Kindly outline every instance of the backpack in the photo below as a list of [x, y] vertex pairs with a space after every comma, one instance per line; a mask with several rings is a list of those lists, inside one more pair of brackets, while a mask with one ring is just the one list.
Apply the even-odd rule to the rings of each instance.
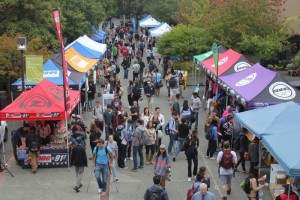
[[140, 42], [139, 47], [140, 49], [144, 49], [144, 42]]
[[122, 131], [125, 127], [124, 125], [124, 127], [120, 129], [121, 128], [117, 128], [116, 131], [115, 130], [113, 135], [115, 140], [121, 140], [122, 138], [121, 139]]
[[241, 181], [240, 185], [241, 189], [247, 194], [250, 194], [251, 190], [251, 187], [250, 178], [248, 177], [246, 178], [245, 179], [242, 183]]
[[140, 65], [138, 64], [134, 64], [133, 67], [134, 73], [139, 73], [140, 71]]
[[192, 188], [190, 188], [187, 192], [187, 200], [191, 200], [193, 196], [198, 190], [196, 189], [194, 189], [194, 185], [193, 183]]
[[120, 71], [120, 68], [117, 64], [116, 66], [116, 73], [117, 75]]
[[139, 87], [137, 86], [136, 85], [133, 89], [133, 95], [135, 99], [139, 99], [141, 96], [141, 91]]
[[212, 126], [210, 126], [206, 131], [205, 137], [208, 141], [209, 140], [213, 139], [212, 130]]
[[140, 146], [146, 146], [148, 144], [148, 140], [146, 130], [141, 130], [140, 128], [141, 134], [142, 135], [138, 136], [138, 138]]
[[175, 88], [177, 84], [176, 76], [175, 78], [174, 76], [170, 78], [169, 83], [169, 87], [171, 88]]
[[230, 149], [228, 150], [223, 150], [223, 153], [222, 158], [220, 164], [220, 166], [224, 168], [224, 169], [228, 169], [233, 168], [234, 165], [233, 160], [233, 154], [232, 156], [231, 151]]
[[152, 192], [149, 190], [148, 189], [149, 193], [149, 198], [147, 199], [152, 200], [161, 200], [161, 195], [162, 191], [156, 192]]
[[169, 121], [165, 126], [164, 131], [166, 135], [169, 135], [170, 134], [169, 129]]

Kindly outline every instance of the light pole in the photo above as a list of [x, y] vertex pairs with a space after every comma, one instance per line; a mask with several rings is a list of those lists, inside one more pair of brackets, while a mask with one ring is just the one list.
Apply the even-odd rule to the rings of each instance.
[[24, 73], [25, 73], [24, 70], [25, 72], [24, 65], [24, 52], [26, 49], [26, 37], [18, 37], [18, 50], [22, 51], [21, 52], [21, 62], [22, 78], [22, 91], [26, 90], [25, 89], [25, 81], [24, 78], [25, 80], [24, 76], [25, 78]]

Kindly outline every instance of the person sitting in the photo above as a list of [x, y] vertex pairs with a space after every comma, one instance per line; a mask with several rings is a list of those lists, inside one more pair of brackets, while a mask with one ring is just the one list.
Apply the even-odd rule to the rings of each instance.
[[296, 193], [293, 192], [292, 187], [290, 184], [284, 184], [283, 186], [285, 189], [284, 193], [278, 195], [275, 199], [276, 200], [288, 200], [286, 199], [295, 200], [299, 200], [299, 198]]

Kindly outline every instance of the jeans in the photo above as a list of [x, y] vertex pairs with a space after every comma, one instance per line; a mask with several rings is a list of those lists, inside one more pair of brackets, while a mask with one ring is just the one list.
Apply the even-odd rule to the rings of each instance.
[[195, 119], [195, 124], [194, 129], [197, 130], [198, 128], [198, 114], [200, 113], [196, 112], [192, 112]]
[[168, 153], [171, 157], [171, 155], [176, 156], [174, 155], [173, 154], [172, 149], [174, 145], [175, 135], [172, 133], [170, 133], [169, 136], [170, 139], [168, 147]]
[[127, 69], [125, 70], [124, 71], [124, 79], [128, 79], [128, 74], [129, 70]]
[[[102, 189], [103, 192], [107, 191], [106, 190], [107, 179], [108, 165], [106, 164], [96, 164], [95, 171], [95, 175], [98, 185], [99, 189]], [[102, 181], [101, 179], [102, 177]]]
[[192, 160], [194, 164], [193, 172], [193, 175], [196, 176], [198, 168], [198, 155], [196, 154], [189, 154], [187, 155], [188, 163], [188, 177], [192, 177], [192, 171], [191, 173], [192, 165]]
[[130, 158], [131, 156], [132, 142], [133, 141], [128, 141], [127, 148], [127, 157]]
[[139, 154], [140, 160], [140, 167], [143, 167], [144, 165], [143, 149], [143, 146], [133, 146], [133, 157], [134, 165], [134, 169], [137, 169], [138, 165], [137, 167], [138, 164], [137, 159], [137, 154]]
[[88, 108], [91, 109], [93, 108], [93, 105], [94, 99], [88, 99]]
[[176, 152], [176, 158], [178, 156], [181, 150], [181, 147], [184, 142], [186, 138], [184, 138], [178, 137], [177, 145]]
[[116, 157], [114, 157], [112, 164], [111, 171], [113, 178], [116, 178], [116, 170], [115, 165], [116, 161]]
[[206, 156], [213, 157], [214, 151], [215, 153], [216, 145], [216, 141], [212, 139], [208, 141], [208, 146], [206, 154]]

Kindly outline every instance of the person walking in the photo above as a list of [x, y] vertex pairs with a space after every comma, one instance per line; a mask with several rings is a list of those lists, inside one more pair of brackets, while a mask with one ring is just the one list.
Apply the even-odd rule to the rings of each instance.
[[206, 158], [212, 159], [216, 159], [217, 158], [213, 157], [214, 154], [217, 146], [218, 138], [218, 129], [217, 131], [218, 121], [216, 119], [212, 119], [210, 126], [207, 131], [209, 132], [210, 136], [208, 139], [208, 145], [206, 154]]
[[[108, 147], [105, 147], [104, 144], [104, 140], [102, 139], [100, 139], [97, 144], [98, 145], [94, 148], [93, 155], [93, 160], [95, 164], [95, 175], [98, 185], [98, 193], [104, 196], [106, 194], [107, 178], [108, 167], [111, 167], [113, 162], [114, 154], [112, 150]], [[109, 156], [109, 161], [108, 159]]]
[[113, 135], [110, 135], [107, 142], [106, 140], [105, 142], [105, 146], [109, 147], [112, 151], [114, 154], [114, 156], [111, 168], [110, 169], [112, 173], [113, 179], [113, 181], [118, 181], [115, 165], [117, 159], [118, 161], [119, 153], [118, 146], [116, 141], [114, 141]]
[[165, 187], [165, 179], [166, 181], [168, 174], [169, 176], [171, 166], [170, 162], [170, 158], [168, 154], [167, 153], [166, 146], [163, 144], [161, 144], [158, 152], [155, 158], [154, 169], [154, 174], [162, 177], [161, 182], [162, 187]]
[[128, 85], [127, 88], [127, 96], [129, 107], [129, 109], [132, 105], [133, 107], [133, 82], [134, 81], [130, 80]]
[[79, 190], [82, 186], [82, 185], [81, 181], [84, 170], [84, 167], [87, 167], [87, 157], [85, 149], [82, 145], [81, 143], [82, 141], [82, 137], [77, 137], [76, 140], [77, 140], [77, 144], [72, 149], [71, 158], [70, 162], [71, 166], [75, 166], [76, 179], [76, 183], [74, 189], [76, 192], [80, 192], [80, 190]]
[[231, 193], [231, 180], [233, 176], [234, 170], [234, 166], [237, 162], [237, 157], [235, 152], [230, 149], [230, 145], [229, 141], [225, 141], [223, 144], [224, 150], [219, 152], [217, 158], [217, 162], [219, 166], [220, 182], [221, 180], [222, 188], [223, 200], [227, 200], [227, 195], [230, 195]]
[[215, 200], [215, 198], [214, 194], [208, 191], [207, 190], [207, 185], [205, 183], [201, 183], [199, 187], [199, 189], [200, 191], [195, 193], [192, 198], [192, 200]]
[[143, 121], [140, 119], [139, 118], [136, 122], [136, 128], [134, 133], [134, 137], [132, 145], [133, 145], [133, 156], [134, 166], [132, 170], [131, 171], [137, 172], [138, 167], [137, 154], [139, 154], [140, 159], [140, 163], [139, 168], [142, 169], [143, 169], [144, 165], [143, 148], [143, 147], [140, 142], [141, 142], [141, 138], [142, 138], [145, 131], [146, 131], [143, 125]]
[[111, 134], [113, 134], [112, 121], [112, 116], [114, 115], [114, 111], [113, 113], [111, 105], [107, 105], [107, 109], [104, 113], [103, 116], [105, 127], [105, 140], [108, 140], [108, 136]]
[[254, 139], [254, 141], [253, 139], [249, 145], [248, 151], [250, 164], [250, 168], [249, 171], [251, 172], [253, 168], [257, 166], [259, 163], [259, 140], [256, 136]]
[[[207, 174], [206, 171], [207, 173], [207, 167], [205, 166], [201, 166], [199, 169], [197, 176], [199, 174], [204, 177], [201, 179], [201, 182], [206, 184], [208, 189], [209, 187], [210, 189], [210, 176], [208, 175]], [[207, 177], [206, 179], [206, 174], [207, 176]]]
[[[160, 109], [161, 108], [157, 107], [156, 106], [155, 111], [152, 118], [153, 125], [156, 131], [156, 136], [158, 136], [158, 131], [162, 131], [162, 128], [165, 123], [165, 119], [163, 114], [160, 113]], [[156, 141], [156, 152], [160, 151], [159, 150], [159, 146], [161, 145], [161, 141], [162, 139], [157, 137], [158, 139]]]
[[147, 84], [147, 86], [145, 88], [145, 92], [147, 100], [148, 107], [151, 111], [153, 107], [154, 97], [155, 92], [155, 88], [152, 82], [148, 81]]
[[192, 178], [192, 160], [194, 165], [193, 172], [194, 179], [196, 179], [196, 175], [198, 170], [198, 155], [199, 139], [197, 136], [198, 132], [194, 130], [191, 135], [186, 138], [185, 146], [185, 150], [187, 158], [188, 164], [188, 181], [190, 182]]
[[30, 157], [31, 159], [31, 163], [32, 173], [34, 173], [34, 175], [37, 171], [39, 159], [40, 153], [41, 140], [40, 136], [37, 132], [35, 127], [31, 127], [26, 137], [26, 147], [28, 148]]
[[[128, 119], [127, 122], [127, 124], [121, 131], [120, 139], [119, 152], [118, 163], [118, 167], [122, 169], [129, 169], [125, 165], [126, 156], [128, 144], [129, 143], [128, 139], [130, 134], [130, 122], [129, 124], [128, 121], [131, 119]], [[128, 123], [129, 125], [128, 127]]]
[[198, 128], [198, 121], [199, 111], [201, 107], [202, 106], [201, 101], [197, 92], [194, 92], [193, 95], [193, 99], [191, 104], [191, 108], [192, 114], [195, 120], [195, 123], [194, 130], [197, 130]]
[[92, 111], [92, 109], [94, 106], [93, 104], [95, 97], [96, 90], [94, 86], [93, 82], [90, 81], [89, 83], [88, 92], [87, 90], [88, 96], [88, 105], [89, 111]]
[[[154, 155], [155, 149], [156, 133], [154, 128], [153, 125], [152, 121], [149, 121], [147, 124], [146, 128], [147, 136], [146, 154], [146, 165], [153, 164], [152, 160]], [[151, 154], [150, 152], [151, 150]]]
[[97, 127], [102, 131], [103, 131], [103, 110], [101, 106], [99, 101], [97, 100], [95, 103], [95, 105], [92, 111], [94, 121]]
[[159, 71], [157, 68], [154, 70], [153, 77], [155, 88], [155, 96], [158, 98], [160, 94], [160, 89], [162, 85], [161, 79], [162, 77], [161, 73], [159, 73]]
[[183, 117], [181, 118], [181, 122], [178, 126], [178, 130], [179, 134], [178, 135], [178, 139], [176, 149], [176, 153], [175, 157], [177, 158], [181, 151], [181, 148], [184, 142], [189, 134], [189, 127], [188, 125], [185, 117]]
[[133, 136], [134, 128], [132, 124], [132, 120], [130, 119], [127, 120], [127, 126], [126, 124], [125, 130], [127, 130], [128, 138], [127, 152], [126, 153], [127, 157], [129, 160], [133, 160], [133, 159], [131, 155], [132, 146]]
[[[90, 134], [89, 138], [90, 142], [90, 146], [93, 153], [94, 148], [96, 147], [97, 143], [101, 137], [101, 133], [98, 128], [97, 128], [95, 123], [91, 123], [89, 132]], [[89, 159], [92, 160], [92, 158]]]
[[154, 185], [153, 185], [147, 189], [144, 195], [144, 200], [152, 200], [154, 199], [167, 200], [169, 199], [168, 196], [166, 189], [161, 186], [161, 176], [157, 175], [156, 174], [153, 178], [153, 181]]
[[139, 66], [138, 61], [135, 60], [132, 69], [133, 67], [133, 82], [136, 80], [140, 71], [140, 64]]
[[168, 153], [169, 155], [173, 155], [173, 161], [175, 162], [176, 160], [175, 153], [172, 152], [174, 144], [175, 144], [175, 138], [178, 133], [177, 129], [176, 128], [176, 122], [177, 112], [172, 112], [172, 116], [168, 123], [169, 127], [169, 138]]
[[249, 131], [245, 128], [242, 128], [242, 133], [240, 137], [240, 149], [239, 154], [240, 156], [238, 161], [236, 165], [235, 164], [235, 168], [236, 172], [239, 172], [239, 170], [237, 169], [240, 163], [241, 163], [243, 171], [245, 174], [250, 172], [248, 172], [246, 171], [245, 164], [245, 154], [248, 154], [248, 149], [250, 141], [249, 140], [246, 135], [248, 132]]
[[124, 77], [122, 78], [127, 79], [128, 79], [128, 74], [130, 67], [130, 62], [131, 58], [129, 57], [124, 57], [123, 62], [122, 60], [121, 66], [123, 67], [124, 71]]

